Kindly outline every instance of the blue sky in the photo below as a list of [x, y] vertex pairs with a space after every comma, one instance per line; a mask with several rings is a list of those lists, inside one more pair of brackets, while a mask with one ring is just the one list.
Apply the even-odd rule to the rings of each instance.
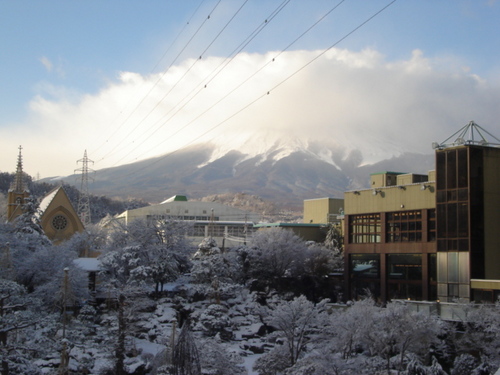
[[[389, 4], [392, 0], [300, 1], [265, 0], [179, 1], [14, 1], [0, 0], [0, 48], [2, 59], [0, 74], [0, 171], [14, 171], [18, 145], [23, 144], [26, 172], [44, 177], [71, 174], [86, 148], [97, 169], [134, 161], [168, 152], [196, 141], [193, 135], [208, 132], [202, 140], [214, 140], [226, 144], [240, 142], [235, 134], [253, 137], [252, 132], [272, 138], [269, 129], [284, 132], [303, 136], [298, 128], [309, 118], [317, 118], [318, 134], [341, 122], [357, 132], [338, 131], [338, 142], [346, 147], [366, 149], [366, 162], [406, 151], [426, 152], [429, 142], [442, 140], [472, 119], [500, 137], [498, 100], [500, 96], [500, 2], [489, 0], [398, 0], [357, 30], [358, 26]], [[187, 95], [268, 17], [268, 24], [213, 82], [219, 84], [212, 94], [198, 96], [192, 105], [200, 110], [214, 106], [216, 97], [224, 98], [239, 81], [251, 76], [275, 55], [281, 68], [278, 73], [264, 72], [247, 83], [244, 93], [220, 102], [210, 115], [184, 110], [170, 120], [161, 120]], [[226, 120], [257, 97], [259, 90], [268, 90], [280, 84], [271, 102], [244, 111], [234, 125]], [[278, 54], [337, 4], [337, 8], [284, 53]], [[382, 141], [375, 136], [382, 123], [402, 136], [393, 135]], [[338, 53], [330, 58], [330, 65], [314, 58], [333, 45]], [[388, 154], [378, 153], [373, 144], [379, 142], [395, 145]], [[425, 124], [413, 141], [402, 147], [403, 138]], [[341, 98], [343, 106], [333, 107], [323, 98]], [[366, 139], [354, 140], [360, 129], [367, 130]], [[292, 118], [286, 119], [287, 105], [297, 111]], [[150, 134], [138, 149], [134, 144], [145, 134]], [[275, 17], [269, 16], [281, 4], [286, 5]], [[201, 56], [201, 61], [194, 66], [193, 61]], [[215, 125], [220, 132], [209, 131]], [[367, 114], [359, 117], [360, 108]], [[151, 130], [164, 123], [159, 131]], [[302, 115], [302, 122], [293, 124]]]

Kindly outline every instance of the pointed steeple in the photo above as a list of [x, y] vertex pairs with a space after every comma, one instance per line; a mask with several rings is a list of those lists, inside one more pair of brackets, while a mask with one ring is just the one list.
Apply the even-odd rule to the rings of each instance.
[[20, 144], [19, 149], [19, 151], [17, 165], [16, 174], [13, 186], [12, 187], [13, 192], [17, 193], [21, 193], [25, 191], [24, 184], [23, 172], [22, 151], [22, 147]]
[[25, 202], [25, 199], [29, 197], [29, 192], [26, 188], [24, 182], [24, 177], [22, 157], [22, 146], [19, 146], [19, 150], [16, 173], [14, 180], [8, 193], [8, 204], [7, 221], [13, 221], [15, 218], [23, 213], [23, 206]]

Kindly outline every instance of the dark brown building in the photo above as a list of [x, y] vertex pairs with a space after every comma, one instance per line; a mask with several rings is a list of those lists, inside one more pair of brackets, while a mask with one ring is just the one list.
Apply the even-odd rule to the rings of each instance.
[[[393, 299], [439, 300], [444, 301], [495, 300], [500, 294], [500, 161], [500, 141], [471, 121], [451, 137], [441, 144], [433, 144], [436, 151], [436, 172], [429, 172], [428, 176], [387, 172], [371, 175], [371, 189], [345, 192], [345, 261], [347, 293], [348, 298], [356, 298], [368, 289], [382, 301]], [[487, 141], [485, 134], [496, 142]]]

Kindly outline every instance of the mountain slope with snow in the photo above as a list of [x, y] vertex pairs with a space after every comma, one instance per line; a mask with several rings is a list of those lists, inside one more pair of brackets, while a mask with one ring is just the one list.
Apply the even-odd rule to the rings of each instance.
[[[193, 199], [215, 194], [244, 192], [285, 205], [301, 207], [303, 200], [321, 197], [342, 197], [344, 191], [356, 188], [368, 187], [369, 174], [386, 170], [406, 172], [424, 173], [433, 168], [434, 161], [432, 155], [404, 154], [373, 164], [364, 165], [361, 150], [351, 150], [347, 155], [344, 150], [315, 142], [298, 141], [294, 142], [274, 142], [270, 145], [263, 144], [261, 149], [245, 152], [245, 147], [224, 149], [211, 144], [202, 144], [188, 147], [169, 154], [122, 166], [97, 171], [94, 182], [90, 187], [91, 193], [111, 196], [134, 197], [145, 199], [151, 202], [158, 202], [176, 194], [186, 195]], [[65, 182], [74, 183], [74, 177], [68, 176]]]

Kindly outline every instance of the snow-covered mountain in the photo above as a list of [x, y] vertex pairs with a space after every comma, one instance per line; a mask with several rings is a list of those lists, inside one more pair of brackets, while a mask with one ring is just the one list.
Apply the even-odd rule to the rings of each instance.
[[[209, 144], [198, 144], [165, 155], [118, 167], [98, 170], [95, 176], [95, 181], [90, 187], [92, 193], [115, 196], [143, 198], [151, 202], [158, 202], [176, 194], [182, 194], [192, 198], [199, 198], [213, 194], [242, 192], [257, 195], [264, 199], [274, 201], [278, 203], [300, 207], [304, 199], [323, 197], [342, 197], [344, 190], [367, 187], [370, 173], [386, 170], [406, 172], [424, 173], [433, 168], [433, 155], [410, 154], [406, 153], [372, 164], [363, 164], [363, 156], [361, 151], [354, 149], [348, 151], [332, 142], [309, 141], [290, 138], [270, 141], [265, 137], [250, 142], [232, 143], [232, 147]], [[70, 176], [66, 182], [74, 184], [75, 178]]]

